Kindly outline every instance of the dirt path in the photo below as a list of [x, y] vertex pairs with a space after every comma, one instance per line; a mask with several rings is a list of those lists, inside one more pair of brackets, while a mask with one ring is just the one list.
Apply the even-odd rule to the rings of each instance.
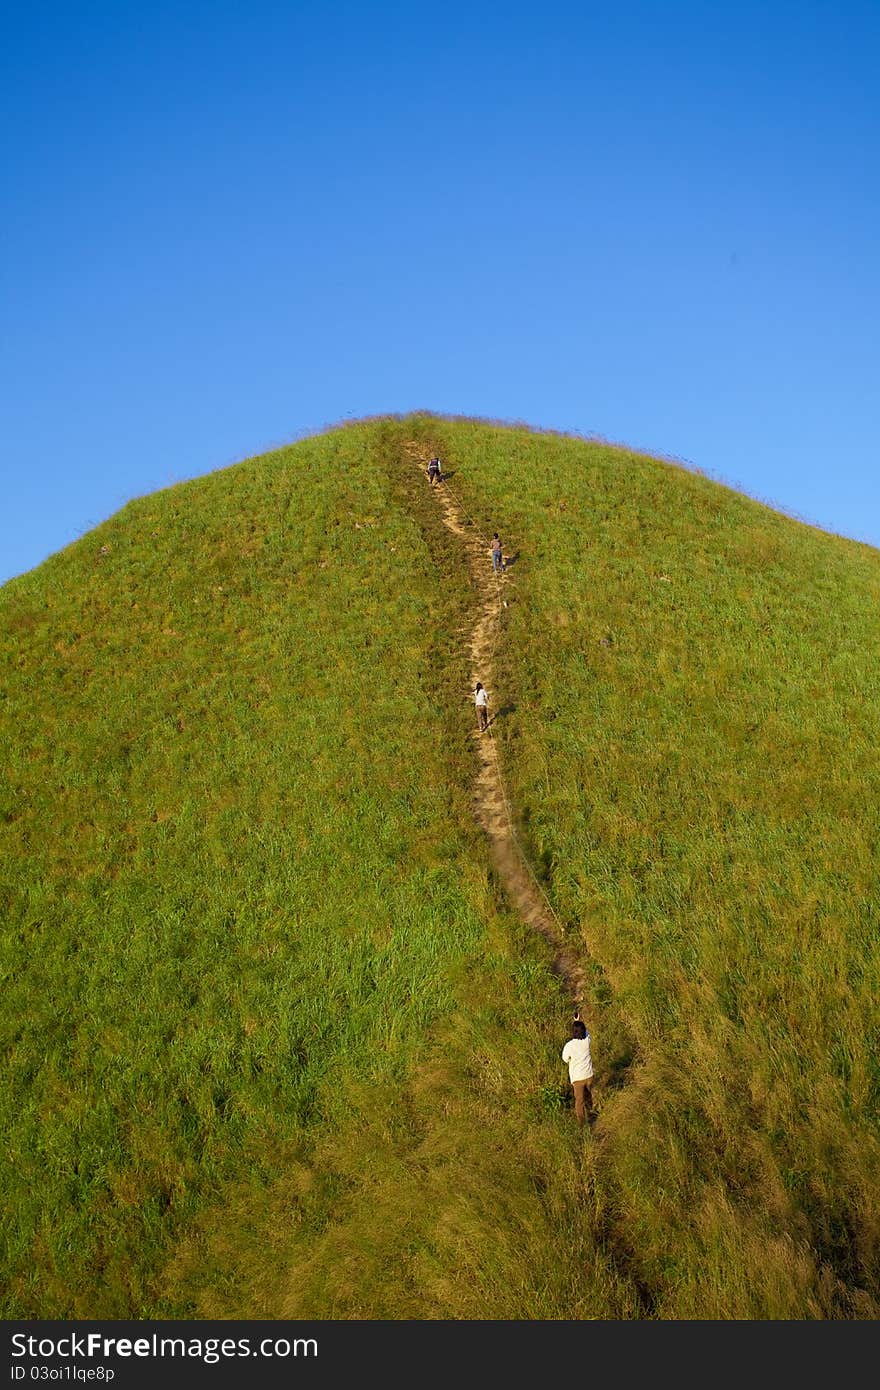
[[[499, 706], [494, 684], [494, 660], [506, 594], [514, 582], [509, 575], [493, 575], [489, 543], [465, 513], [450, 483], [439, 483], [432, 488], [447, 528], [460, 539], [478, 602], [474, 625], [470, 637], [471, 689], [479, 679], [490, 693], [490, 728], [482, 735], [474, 728], [478, 770], [475, 787], [475, 812], [490, 842], [495, 864], [511, 904], [529, 926], [542, 934], [554, 950], [554, 969], [570, 994], [573, 1004], [582, 1002], [584, 990], [584, 973], [575, 953], [563, 942], [563, 929], [530, 866], [518, 838], [502, 774], [497, 741], [491, 726]], [[428, 487], [426, 472], [429, 454], [413, 442], [405, 445], [407, 453], [418, 466]]]

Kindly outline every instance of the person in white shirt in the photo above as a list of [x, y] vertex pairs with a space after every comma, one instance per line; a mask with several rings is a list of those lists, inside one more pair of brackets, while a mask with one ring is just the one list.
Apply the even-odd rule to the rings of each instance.
[[572, 1036], [562, 1049], [562, 1060], [568, 1064], [570, 1080], [574, 1095], [576, 1117], [581, 1128], [587, 1116], [592, 1110], [591, 1082], [594, 1074], [591, 1056], [590, 1036], [577, 1011], [572, 1026]]
[[488, 716], [487, 707], [488, 703], [487, 692], [481, 683], [477, 681], [474, 696], [478, 722], [478, 727], [480, 732], [485, 731], [488, 725]]

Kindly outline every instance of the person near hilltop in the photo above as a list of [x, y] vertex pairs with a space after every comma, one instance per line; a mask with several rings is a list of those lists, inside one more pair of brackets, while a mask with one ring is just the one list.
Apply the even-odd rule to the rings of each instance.
[[495, 532], [492, 539], [491, 552], [494, 574], [503, 573], [505, 568], [503, 558], [502, 545], [497, 532]]
[[441, 466], [439, 458], [435, 456], [431, 458], [428, 467], [428, 476], [432, 486], [436, 485], [441, 480]]
[[488, 700], [487, 693], [481, 682], [476, 683], [474, 696], [479, 732], [485, 731], [488, 726]]
[[576, 1116], [579, 1126], [583, 1127], [587, 1116], [592, 1110], [592, 1099], [591, 1084], [593, 1077], [593, 1067], [591, 1055], [591, 1041], [589, 1033], [577, 1010], [572, 1025], [572, 1036], [566, 1043], [562, 1051], [562, 1060], [568, 1064], [570, 1082], [573, 1090]]

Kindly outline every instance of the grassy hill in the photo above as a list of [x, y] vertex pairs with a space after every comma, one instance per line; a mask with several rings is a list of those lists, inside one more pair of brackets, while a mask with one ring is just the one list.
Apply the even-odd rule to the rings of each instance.
[[[690, 472], [599, 443], [422, 415], [353, 425], [139, 501], [38, 569], [0, 589], [4, 1036], [5, 1316], [586, 1317], [875, 1317], [880, 1311], [877, 931], [880, 554], [796, 523]], [[583, 1142], [574, 1129], [559, 1052], [568, 1020], [546, 948], [507, 905], [469, 805], [474, 771], [466, 639], [477, 596], [410, 450], [440, 451], [466, 513], [515, 555], [495, 669], [496, 737], [522, 840], [588, 976], [600, 1119]]]

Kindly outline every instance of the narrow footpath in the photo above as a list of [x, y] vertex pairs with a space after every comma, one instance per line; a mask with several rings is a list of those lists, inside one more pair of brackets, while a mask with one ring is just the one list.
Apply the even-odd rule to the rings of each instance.
[[471, 690], [479, 679], [490, 695], [490, 723], [486, 733], [478, 733], [473, 712], [478, 769], [474, 794], [475, 814], [489, 840], [495, 866], [511, 905], [530, 928], [541, 933], [553, 950], [553, 968], [568, 991], [573, 1005], [581, 1005], [584, 992], [584, 972], [575, 952], [564, 942], [564, 929], [530, 865], [516, 832], [512, 810], [504, 783], [493, 723], [504, 703], [494, 685], [494, 663], [507, 589], [515, 582], [507, 575], [493, 575], [489, 541], [481, 535], [473, 520], [467, 516], [451, 484], [447, 481], [431, 486], [427, 479], [428, 452], [412, 441], [404, 446], [436, 498], [446, 527], [460, 540], [477, 600], [476, 617], [470, 637]]

